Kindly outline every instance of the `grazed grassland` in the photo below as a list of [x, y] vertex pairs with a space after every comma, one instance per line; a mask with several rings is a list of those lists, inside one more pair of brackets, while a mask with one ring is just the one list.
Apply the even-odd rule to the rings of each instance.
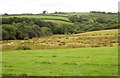
[[38, 50], [22, 51], [24, 50], [16, 51], [11, 51], [3, 52], [3, 63], [2, 61], [3, 66], [3, 70], [2, 74], [7, 76], [11, 75], [22, 76], [117, 76], [118, 74], [118, 47], [101, 47], [97, 48], [86, 48], [66, 49], [62, 49], [44, 50]]

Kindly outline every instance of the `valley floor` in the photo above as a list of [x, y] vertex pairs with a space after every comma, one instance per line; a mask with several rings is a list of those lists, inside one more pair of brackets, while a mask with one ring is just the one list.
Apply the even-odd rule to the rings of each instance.
[[118, 47], [99, 47], [97, 48], [87, 48], [63, 49], [42, 50], [29, 50], [11, 51], [3, 52], [2, 56], [3, 58], [2, 67], [3, 65], [3, 72], [2, 74], [7, 76], [11, 75], [22, 76], [117, 76], [118, 74]]

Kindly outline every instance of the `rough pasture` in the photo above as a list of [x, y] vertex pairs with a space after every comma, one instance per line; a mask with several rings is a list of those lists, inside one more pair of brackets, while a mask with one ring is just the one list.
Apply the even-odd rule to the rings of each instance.
[[[116, 29], [114, 30], [105, 30], [90, 32], [83, 33], [79, 34], [65, 35], [56, 35], [44, 37], [30, 39], [28, 40], [6, 40], [2, 42], [3, 47], [3, 51], [8, 50], [16, 50], [14, 49], [21, 45], [25, 45], [30, 47], [30, 48], [34, 50], [43, 49], [50, 49], [65, 48], [78, 48], [93, 47], [103, 47], [108, 46], [112, 47], [113, 46], [117, 46], [118, 44], [118, 30]], [[7, 45], [10, 44], [12, 45]]]

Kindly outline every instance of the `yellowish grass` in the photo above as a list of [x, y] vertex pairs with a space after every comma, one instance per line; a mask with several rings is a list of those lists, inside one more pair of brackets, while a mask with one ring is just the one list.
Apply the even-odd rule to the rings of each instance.
[[13, 50], [17, 47], [21, 45], [26, 45], [33, 49], [33, 50], [40, 49], [49, 49], [64, 48], [76, 48], [91, 47], [99, 47], [110, 46], [114, 46], [118, 45], [118, 30], [116, 29], [112, 29], [114, 30], [106, 30], [96, 31], [83, 33], [79, 34], [63, 35], [56, 35], [44, 37], [30, 39], [28, 40], [7, 40], [2, 42], [3, 47], [3, 51], [8, 50]]

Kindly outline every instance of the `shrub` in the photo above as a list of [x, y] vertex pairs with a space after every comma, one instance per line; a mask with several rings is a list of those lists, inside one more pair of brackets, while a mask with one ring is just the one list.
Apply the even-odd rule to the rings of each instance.
[[65, 42], [61, 42], [62, 45], [66, 45], [66, 43]]
[[98, 19], [97, 17], [96, 22], [101, 23], [107, 23], [107, 20], [101, 17], [99, 18]]
[[66, 39], [69, 39], [67, 36]]
[[73, 15], [68, 17], [69, 21], [74, 22], [72, 23], [77, 22], [78, 22], [78, 16], [77, 15]]
[[65, 42], [61, 42], [60, 41], [59, 46], [63, 46], [67, 44]]
[[51, 56], [54, 57], [58, 57], [55, 55]]
[[59, 46], [62, 46], [62, 44], [59, 44]]
[[31, 50], [31, 48], [25, 45], [22, 45], [18, 47], [17, 46], [16, 50]]
[[24, 40], [28, 40], [29, 38], [30, 37], [25, 37]]

